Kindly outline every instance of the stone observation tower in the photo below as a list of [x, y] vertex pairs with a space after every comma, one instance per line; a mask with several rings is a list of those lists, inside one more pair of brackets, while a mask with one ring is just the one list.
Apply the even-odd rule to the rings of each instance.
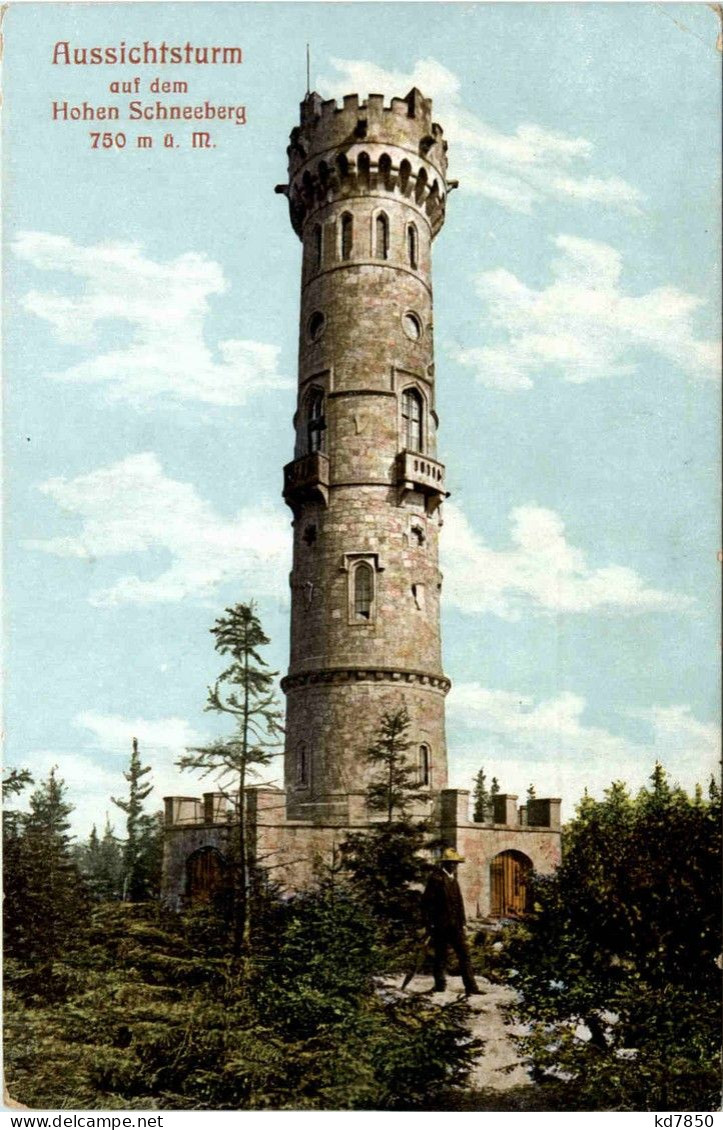
[[378, 734], [382, 714], [406, 705], [411, 721], [409, 733], [422, 787], [438, 793], [447, 783], [444, 700], [450, 685], [442, 670], [439, 609], [442, 580], [438, 563], [438, 539], [445, 488], [443, 464], [438, 461], [434, 376], [431, 247], [445, 219], [447, 147], [440, 127], [432, 121], [432, 104], [416, 89], [384, 108], [382, 96], [346, 96], [342, 108], [311, 93], [301, 105], [301, 124], [290, 134], [288, 184], [276, 188], [288, 196], [291, 224], [303, 244], [298, 384], [294, 458], [284, 469], [284, 497], [294, 515], [290, 668], [282, 686], [287, 698], [285, 777], [289, 817], [346, 823], [351, 808], [362, 802], [368, 780], [364, 752]]
[[[372, 778], [364, 753], [379, 735], [383, 714], [405, 707], [410, 717], [408, 737], [420, 794], [418, 814], [428, 818], [439, 839], [467, 857], [459, 878], [470, 913], [497, 918], [526, 912], [529, 870], [550, 872], [560, 860], [560, 800], [531, 798], [520, 807], [515, 794], [499, 793], [479, 820], [470, 819], [469, 789], [448, 788], [444, 704], [449, 685], [441, 660], [438, 542], [446, 490], [444, 466], [437, 457], [431, 256], [432, 241], [443, 225], [448, 191], [446, 145], [429, 101], [416, 88], [385, 106], [382, 95], [346, 96], [341, 105], [308, 93], [290, 139], [288, 181], [275, 190], [287, 196], [292, 226], [302, 243], [299, 373], [293, 458], [284, 469], [284, 497], [293, 514], [290, 666], [282, 685], [287, 701], [284, 789], [260, 787], [245, 790], [249, 858], [290, 892], [309, 885], [348, 835], [379, 817], [366, 806], [366, 789]], [[195, 797], [167, 797], [162, 897], [172, 907], [211, 899], [228, 884], [230, 831], [237, 817], [227, 796], [217, 792]], [[478, 764], [499, 772], [489, 751], [480, 750]]]

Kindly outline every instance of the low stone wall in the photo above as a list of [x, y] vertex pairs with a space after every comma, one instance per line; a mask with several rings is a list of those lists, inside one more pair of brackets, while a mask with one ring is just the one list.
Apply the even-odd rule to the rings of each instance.
[[[286, 817], [285, 793], [272, 787], [247, 790], [246, 809], [250, 856], [285, 893], [292, 893], [313, 885], [338, 863], [340, 846], [350, 833], [369, 829], [369, 815], [360, 797], [349, 797], [349, 820], [343, 825], [333, 822], [290, 820]], [[458, 873], [469, 917], [488, 917], [492, 912], [491, 867], [500, 854], [510, 852], [540, 874], [550, 874], [560, 862], [559, 801], [545, 801], [556, 827], [535, 827], [524, 824], [488, 825], [472, 822], [467, 817], [469, 795], [466, 790], [442, 790], [434, 807], [442, 840], [466, 858]], [[163, 868], [163, 899], [176, 910], [183, 905], [187, 895], [187, 862], [192, 853], [208, 847], [227, 855], [230, 827], [227, 817], [209, 793], [197, 810], [199, 823], [167, 824]], [[520, 813], [512, 796], [504, 809], [510, 820], [519, 820]], [[168, 816], [172, 819], [178, 807], [167, 806]], [[221, 814], [224, 822], [214, 822]]]
[[468, 917], [488, 917], [492, 914], [491, 895], [491, 865], [496, 856], [503, 852], [518, 852], [529, 860], [534, 870], [541, 874], [550, 874], [560, 864], [560, 832], [551, 829], [492, 827], [470, 823], [455, 828], [454, 846], [465, 859], [465, 863], [459, 866], [458, 877], [465, 902]]

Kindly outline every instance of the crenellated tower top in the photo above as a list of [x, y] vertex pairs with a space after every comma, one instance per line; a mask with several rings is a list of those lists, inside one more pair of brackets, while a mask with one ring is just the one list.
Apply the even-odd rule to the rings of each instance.
[[306, 220], [331, 200], [368, 193], [402, 195], [429, 221], [432, 236], [436, 235], [444, 221], [446, 194], [457, 182], [447, 182], [447, 146], [441, 127], [432, 120], [432, 102], [414, 87], [405, 98], [395, 98], [385, 107], [383, 95], [371, 94], [362, 102], [357, 94], [346, 95], [340, 107], [335, 100], [324, 100], [315, 92], [308, 94], [300, 106], [300, 125], [292, 130], [288, 150], [289, 185], [278, 185], [276, 191], [288, 196], [292, 226], [301, 239]]

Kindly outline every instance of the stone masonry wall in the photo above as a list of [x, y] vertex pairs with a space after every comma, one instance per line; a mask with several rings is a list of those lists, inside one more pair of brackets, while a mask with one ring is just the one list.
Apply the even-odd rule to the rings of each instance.
[[[442, 581], [438, 563], [439, 515], [427, 515], [418, 499], [413, 498], [398, 506], [396, 491], [387, 487], [362, 486], [333, 490], [328, 509], [305, 510], [294, 526], [290, 675], [330, 667], [370, 665], [442, 676], [439, 612]], [[372, 616], [367, 623], [353, 620], [353, 555], [365, 555], [373, 560], [375, 594]], [[313, 543], [310, 539], [310, 526], [314, 526]]]
[[[247, 810], [251, 855], [286, 892], [292, 893], [312, 886], [338, 858], [339, 847], [351, 832], [361, 831], [369, 826], [370, 814], [365, 810], [363, 796], [346, 797], [348, 818], [344, 824], [316, 819], [312, 822], [285, 818], [285, 795], [275, 788], [249, 790]], [[442, 825], [442, 838], [447, 845], [455, 847], [466, 859], [457, 872], [469, 919], [490, 915], [490, 868], [495, 856], [504, 851], [516, 851], [525, 856], [539, 874], [549, 874], [560, 862], [560, 828], [542, 828], [480, 825], [463, 818], [459, 823]], [[163, 897], [165, 902], [178, 910], [184, 905], [186, 892], [186, 861], [193, 852], [204, 847], [214, 847], [223, 854], [227, 851], [229, 824], [167, 827], [165, 840]], [[461, 801], [460, 812], [469, 796], [464, 790], [446, 790], [442, 795], [442, 811], [449, 810], [448, 800]], [[439, 813], [435, 812], [432, 819], [439, 820]]]
[[[377, 737], [382, 714], [405, 706], [412, 718], [409, 734], [413, 744], [407, 755], [414, 764], [420, 744], [426, 745], [430, 753], [430, 790], [438, 790], [447, 786], [447, 773], [444, 710], [444, 692], [402, 679], [388, 680], [352, 675], [346, 683], [312, 683], [287, 692], [287, 727], [293, 738], [287, 742], [285, 774], [289, 815], [295, 814], [302, 804], [334, 798], [337, 802], [335, 809], [338, 819], [347, 820], [344, 794], [362, 793], [371, 781], [372, 775], [363, 754]], [[309, 754], [309, 775], [307, 783], [297, 781], [298, 747], [293, 741], [304, 743]]]
[[455, 829], [454, 845], [466, 861], [458, 868], [458, 878], [465, 902], [468, 917], [485, 917], [491, 913], [490, 888], [490, 867], [495, 856], [502, 852], [515, 851], [527, 857], [536, 871], [541, 874], [550, 874], [560, 863], [560, 832], [550, 829], [493, 827], [469, 823]]
[[[444, 496], [443, 469], [437, 462], [430, 245], [444, 218], [446, 154], [441, 131], [431, 120], [431, 103], [414, 90], [386, 108], [375, 95], [363, 103], [351, 96], [339, 107], [310, 94], [302, 105], [301, 126], [292, 131], [287, 188], [293, 226], [303, 241], [299, 344], [299, 391], [295, 425], [295, 459], [301, 461], [317, 449], [326, 480], [322, 488], [299, 490], [287, 497], [294, 512], [290, 668], [283, 685], [287, 698], [285, 778], [291, 814], [313, 804], [317, 820], [345, 820], [344, 792], [362, 793], [369, 779], [363, 753], [378, 734], [383, 712], [404, 703], [410, 711], [413, 757], [424, 744], [432, 753], [432, 788], [447, 784], [443, 697], [449, 685], [442, 671], [439, 620], [441, 577], [438, 564], [439, 504]], [[422, 437], [412, 450], [424, 456], [424, 464], [399, 463], [409, 443], [403, 413], [405, 391], [419, 397]], [[354, 613], [354, 569], [364, 560], [374, 571], [371, 613], [364, 618]], [[310, 439], [314, 405], [323, 393], [323, 426], [314, 445]], [[310, 770], [299, 773], [301, 749], [310, 756]]]

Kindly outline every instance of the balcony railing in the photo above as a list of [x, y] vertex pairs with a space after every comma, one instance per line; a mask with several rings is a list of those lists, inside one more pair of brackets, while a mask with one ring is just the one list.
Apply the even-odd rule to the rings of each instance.
[[316, 498], [328, 505], [329, 471], [329, 461], [327, 456], [317, 451], [308, 454], [284, 466], [284, 481], [283, 498], [293, 510], [303, 501]]
[[445, 469], [443, 464], [423, 454], [406, 450], [397, 455], [397, 483], [403, 492], [418, 491], [426, 495], [428, 511], [433, 512], [449, 494], [445, 490]]

